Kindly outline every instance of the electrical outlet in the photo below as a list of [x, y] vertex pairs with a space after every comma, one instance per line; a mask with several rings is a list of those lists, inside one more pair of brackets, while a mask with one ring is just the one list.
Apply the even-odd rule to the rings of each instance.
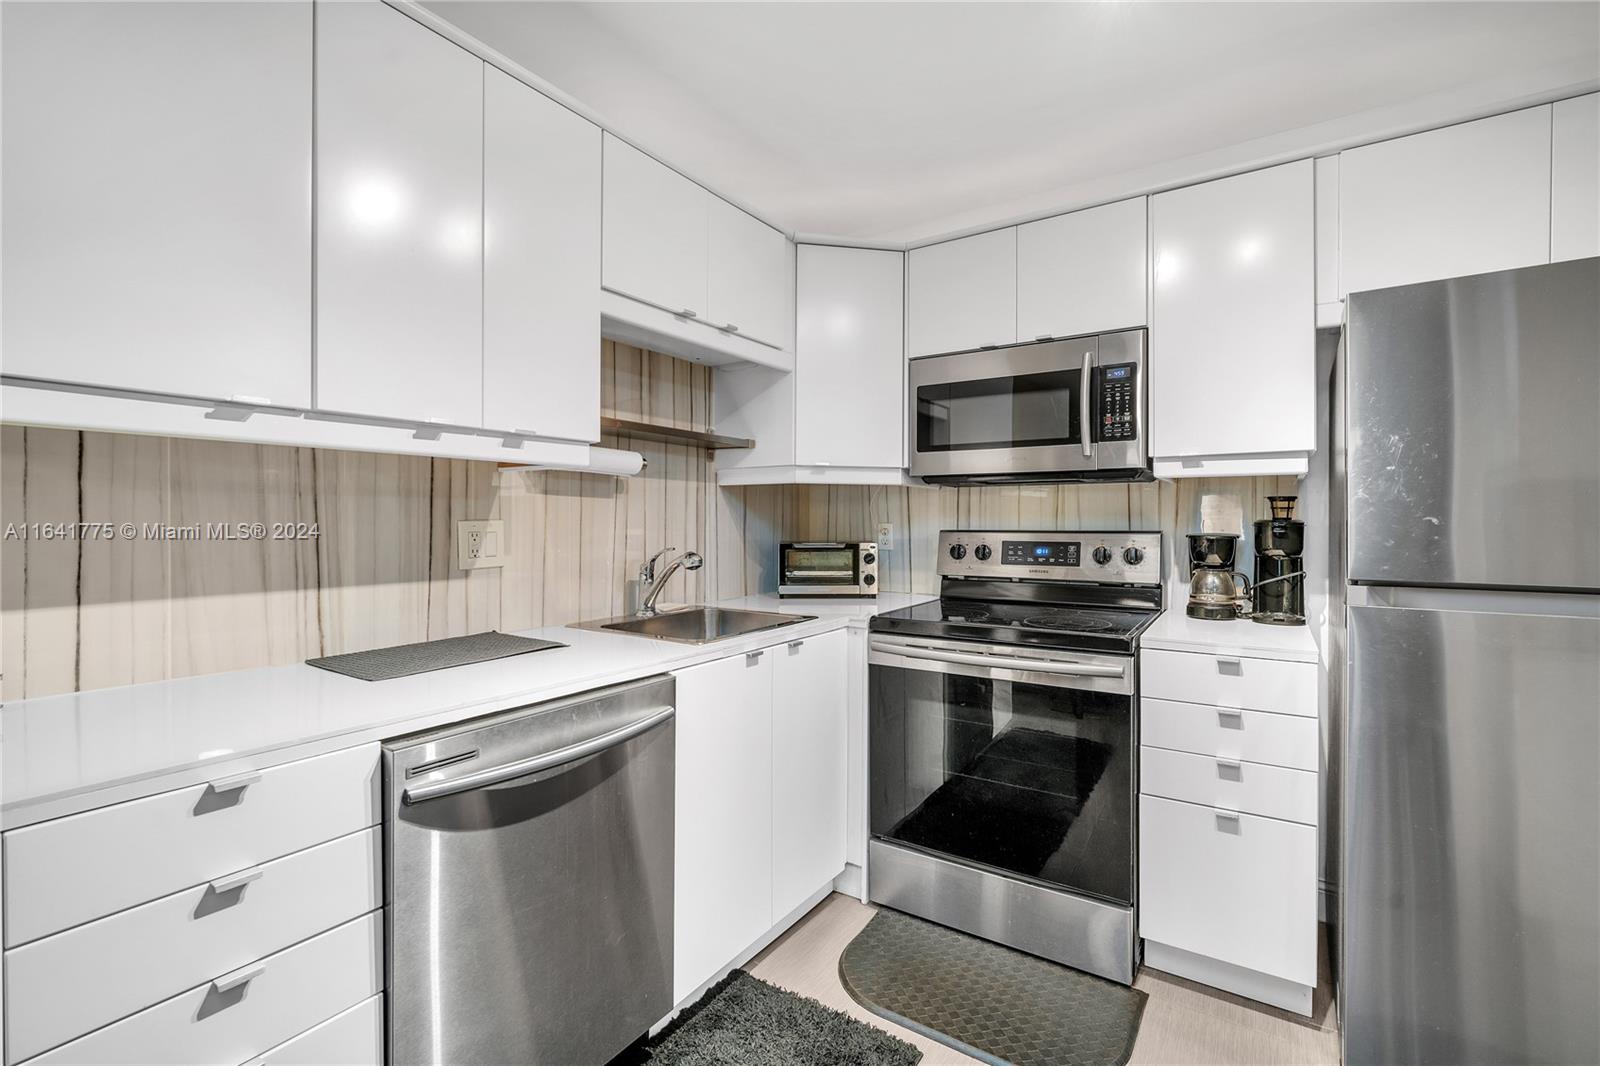
[[500, 520], [458, 521], [456, 543], [459, 569], [466, 570], [479, 568], [500, 567], [504, 566], [504, 523]]
[[879, 523], [877, 527], [876, 540], [880, 552], [893, 550], [893, 536], [894, 528], [892, 523]]

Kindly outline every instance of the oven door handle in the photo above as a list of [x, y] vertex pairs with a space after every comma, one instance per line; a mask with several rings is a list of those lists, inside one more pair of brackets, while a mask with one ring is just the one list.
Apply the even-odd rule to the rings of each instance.
[[1032, 672], [1075, 676], [1126, 679], [1126, 666], [1120, 665], [1030, 659], [984, 654], [970, 654], [895, 643], [874, 641], [871, 645], [872, 651], [901, 656], [906, 658]]
[[1084, 458], [1092, 458], [1094, 454], [1091, 398], [1091, 387], [1094, 365], [1094, 354], [1086, 351], [1083, 357], [1079, 394], [1081, 438]]

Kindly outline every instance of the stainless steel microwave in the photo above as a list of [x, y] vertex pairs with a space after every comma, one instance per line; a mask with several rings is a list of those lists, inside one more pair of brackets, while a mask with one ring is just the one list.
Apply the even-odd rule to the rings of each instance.
[[817, 542], [794, 542], [780, 544], [780, 597], [876, 597], [878, 577], [877, 543]]
[[1147, 331], [1138, 329], [911, 360], [908, 373], [910, 474], [934, 483], [991, 483], [1152, 480], [1148, 449], [1146, 361]]

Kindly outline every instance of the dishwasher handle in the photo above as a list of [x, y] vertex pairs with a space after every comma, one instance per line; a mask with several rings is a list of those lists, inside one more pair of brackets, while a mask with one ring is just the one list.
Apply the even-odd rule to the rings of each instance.
[[500, 783], [585, 759], [636, 737], [671, 719], [675, 713], [675, 706], [664, 705], [653, 709], [643, 718], [585, 741], [524, 759], [484, 769], [454, 778], [421, 784], [404, 789], [401, 794], [401, 802], [407, 806]]

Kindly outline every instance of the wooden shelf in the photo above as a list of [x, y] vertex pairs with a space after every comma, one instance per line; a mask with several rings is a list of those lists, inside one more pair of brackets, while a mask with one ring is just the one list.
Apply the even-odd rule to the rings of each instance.
[[756, 444], [752, 439], [726, 436], [706, 431], [684, 429], [625, 419], [601, 417], [601, 432], [677, 444], [702, 447], [708, 450], [751, 448]]

